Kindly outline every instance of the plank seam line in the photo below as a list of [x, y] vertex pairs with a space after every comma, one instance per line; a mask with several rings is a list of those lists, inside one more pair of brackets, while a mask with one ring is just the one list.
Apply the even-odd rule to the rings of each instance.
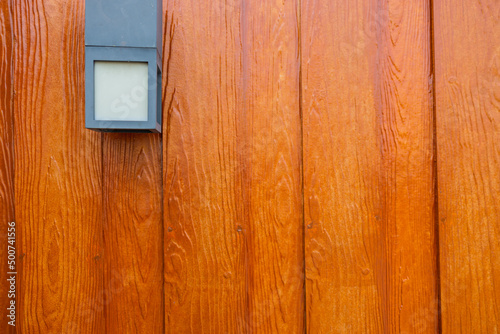
[[442, 333], [441, 285], [440, 258], [439, 218], [439, 202], [438, 165], [437, 153], [438, 155], [437, 140], [437, 122], [436, 77], [435, 36], [434, 24], [435, 22], [434, 13], [434, 0], [429, 0], [430, 25], [429, 30], [430, 53], [431, 73], [432, 108], [433, 146], [433, 165], [434, 199], [434, 224], [435, 234], [436, 256], [436, 287], [438, 326], [438, 333]]
[[301, 195], [302, 203], [302, 251], [303, 255], [302, 262], [303, 306], [303, 332], [307, 334], [307, 291], [306, 286], [307, 282], [306, 277], [306, 233], [305, 210], [304, 160], [304, 131], [303, 108], [303, 99], [302, 92], [303, 88], [302, 75], [302, 36], [301, 32], [302, 24], [302, 19], [301, 10], [302, 0], [297, 0], [297, 23], [298, 27], [297, 32], [297, 43], [298, 51], [297, 58], [299, 70], [299, 108], [300, 130], [300, 151], [301, 155], [300, 160]]

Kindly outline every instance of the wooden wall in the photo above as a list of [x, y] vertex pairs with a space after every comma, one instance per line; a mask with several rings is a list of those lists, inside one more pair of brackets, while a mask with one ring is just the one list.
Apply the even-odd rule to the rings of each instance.
[[12, 271], [8, 269], [7, 241], [8, 223], [15, 221], [14, 198], [14, 128], [13, 93], [12, 60], [13, 54], [12, 45], [13, 41], [12, 36], [12, 18], [9, 3], [2, 1], [0, 4], [0, 297], [0, 333], [15, 333], [15, 329], [7, 325], [7, 308], [10, 304], [8, 296], [10, 286], [7, 282], [8, 277], [7, 272]]
[[192, 1], [167, 1], [165, 35], [166, 75], [164, 139], [165, 284], [165, 320], [167, 333], [208, 333], [275, 332], [279, 330], [289, 333], [301, 331], [304, 325], [303, 229], [301, 163], [301, 126], [299, 102], [299, 26], [298, 5], [297, 1], [275, 2], [229, 1], [225, 3]]
[[433, 148], [432, 76], [429, 3], [424, 1], [393, 0], [389, 1], [314, 1], [302, 0], [302, 87], [304, 146], [304, 193], [306, 234], [305, 239], [306, 254], [307, 328], [310, 333], [433, 333], [438, 331], [437, 296], [437, 250], [435, 230]]
[[[164, 0], [163, 134], [103, 134], [84, 129], [84, 0], [9, 0], [0, 2], [0, 243], [0, 333], [49, 333], [496, 333], [500, 331], [500, 104], [500, 6], [496, 0], [348, 0], [228, 1]], [[18, 228], [17, 329], [7, 326], [6, 237], [7, 222], [16, 220]]]
[[87, 333], [103, 331], [105, 287], [103, 281], [105, 251], [103, 241], [103, 174], [102, 135], [84, 129], [84, 72], [82, 64], [84, 60], [84, 4], [80, 1], [15, 0], [11, 2], [14, 25], [14, 53], [15, 167], [15, 206], [18, 228], [18, 261], [21, 270], [18, 280], [18, 330], [23, 333]]
[[437, 138], [440, 262], [442, 317], [443, 332], [490, 333], [500, 332], [500, 136], [500, 3], [494, 0], [465, 2], [459, 6], [453, 0], [434, 1], [435, 23], [434, 27], [435, 45], [435, 81]]

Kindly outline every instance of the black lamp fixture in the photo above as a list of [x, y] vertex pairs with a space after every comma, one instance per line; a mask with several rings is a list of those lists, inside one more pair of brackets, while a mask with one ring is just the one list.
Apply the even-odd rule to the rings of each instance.
[[85, 54], [86, 102], [86, 128], [106, 132], [149, 132], [160, 133], [162, 120], [161, 105], [162, 49], [162, 0], [86, 0]]

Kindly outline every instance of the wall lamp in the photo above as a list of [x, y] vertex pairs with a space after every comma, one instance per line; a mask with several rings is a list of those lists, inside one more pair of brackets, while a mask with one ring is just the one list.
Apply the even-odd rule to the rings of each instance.
[[86, 102], [85, 119], [87, 129], [106, 132], [161, 132], [162, 114], [161, 102], [162, 52], [162, 0], [86, 0], [85, 54]]

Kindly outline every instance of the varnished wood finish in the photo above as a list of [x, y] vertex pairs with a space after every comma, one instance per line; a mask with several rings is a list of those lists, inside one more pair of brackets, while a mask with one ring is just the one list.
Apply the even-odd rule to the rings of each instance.
[[300, 161], [299, 71], [298, 54], [298, 2], [231, 2], [167, 1], [167, 15], [165, 32], [166, 76], [165, 118], [164, 129], [166, 140], [164, 175], [165, 213], [165, 269], [166, 291], [165, 317], [167, 333], [215, 333], [274, 332], [303, 333], [303, 254]]
[[15, 221], [14, 210], [14, 132], [13, 128], [14, 124], [14, 117], [12, 101], [12, 36], [10, 6], [8, 1], [1, 1], [0, 4], [0, 320], [0, 333], [13, 333], [15, 328], [8, 326], [7, 309], [11, 300], [7, 298], [10, 285], [7, 281], [8, 263], [7, 242], [8, 240], [7, 235], [8, 223]]
[[19, 278], [17, 329], [22, 333], [103, 333], [104, 292], [102, 285], [102, 208], [101, 135], [84, 129], [84, 41], [84, 2], [60, 0], [12, 0], [15, 39], [14, 78], [15, 89], [14, 108], [16, 116], [15, 125], [15, 195], [16, 217], [19, 228], [18, 238], [20, 259], [18, 261], [21, 271]]
[[439, 208], [439, 220], [442, 320], [443, 333], [500, 333], [500, 4], [497, 0], [473, 1], [458, 0], [434, 1], [434, 17], [437, 133]]
[[430, 48], [430, 3], [423, 1], [302, 1], [301, 15], [303, 129], [304, 133], [304, 192], [306, 232], [305, 240], [307, 304], [307, 329], [309, 333], [435, 333], [438, 329], [436, 243], [434, 230], [433, 131]]
[[6, 324], [6, 223], [16, 219], [18, 230], [17, 333], [439, 333], [496, 333], [500, 330], [500, 111], [500, 6], [496, 0], [346, 0], [228, 1], [164, 0], [163, 134], [102, 134], [84, 129], [84, 0], [1, 0], [0, 5], [0, 310], [0, 333], [15, 332]]
[[164, 160], [165, 262], [165, 333], [241, 333], [247, 330], [247, 311], [245, 239], [248, 229], [245, 208], [247, 200], [241, 196], [243, 178], [239, 158], [236, 122], [236, 109], [241, 106], [241, 65], [237, 60], [241, 58], [240, 20], [241, 14], [240, 1], [170, 1], [166, 2], [164, 69], [165, 90], [163, 135], [165, 139]]
[[163, 252], [161, 146], [160, 136], [155, 134], [103, 134], [103, 177], [104, 215], [104, 256], [105, 260], [104, 277], [106, 333], [163, 333]]
[[304, 333], [303, 223], [302, 210], [301, 149], [301, 128], [299, 94], [299, 28], [298, 1], [286, 1], [246, 1], [243, 12], [242, 33], [243, 42], [242, 105], [236, 112], [238, 118], [237, 129], [242, 132], [238, 133], [239, 159], [244, 165], [240, 170], [243, 177], [243, 199], [248, 206], [248, 230], [244, 227], [247, 238], [248, 280], [247, 292], [249, 297], [249, 333]]

